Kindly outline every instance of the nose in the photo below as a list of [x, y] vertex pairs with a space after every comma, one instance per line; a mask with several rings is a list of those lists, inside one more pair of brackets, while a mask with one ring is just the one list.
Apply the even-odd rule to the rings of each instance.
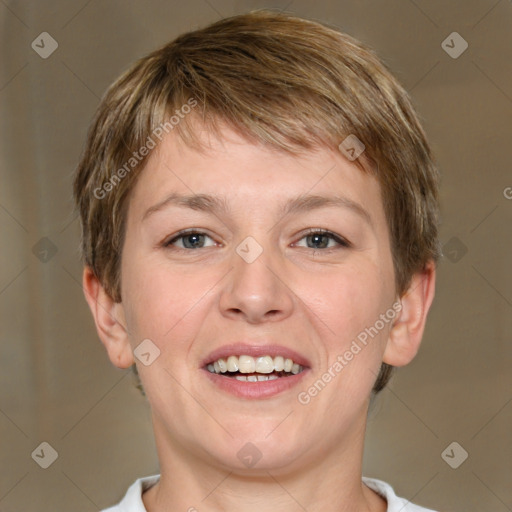
[[226, 277], [220, 299], [220, 306], [222, 314], [233, 319], [241, 319], [248, 323], [255, 324], [271, 321], [282, 321], [290, 315], [293, 309], [295, 301], [294, 294], [285, 269], [284, 260], [277, 251], [264, 250], [254, 261], [244, 259], [234, 250], [231, 262], [233, 267]]

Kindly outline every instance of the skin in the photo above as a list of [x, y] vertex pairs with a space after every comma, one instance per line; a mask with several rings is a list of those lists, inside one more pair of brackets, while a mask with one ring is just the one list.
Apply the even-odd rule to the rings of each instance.
[[[382, 361], [399, 367], [409, 363], [417, 353], [435, 291], [435, 268], [433, 262], [413, 277], [409, 291], [401, 298], [402, 310], [305, 406], [297, 400], [298, 393], [308, 389], [350, 346], [359, 333], [374, 323], [396, 300], [389, 236], [378, 181], [363, 173], [340, 153], [324, 148], [297, 157], [252, 143], [224, 126], [220, 141], [202, 133], [210, 148], [203, 154], [187, 147], [172, 131], [153, 152], [130, 196], [121, 267], [122, 303], [113, 302], [89, 268], [84, 269], [83, 286], [101, 339], [114, 366], [126, 369], [135, 361], [150, 404], [161, 473], [160, 482], [142, 495], [148, 512], [170, 510], [243, 511], [386, 511], [386, 501], [361, 482], [363, 444], [370, 393]], [[257, 342], [264, 339], [293, 349], [308, 358], [312, 367], [302, 384], [271, 398], [252, 400], [239, 398], [218, 389], [200, 371], [200, 363], [211, 350], [243, 339]], [[345, 196], [368, 211], [371, 225], [351, 209], [331, 206], [283, 216], [278, 209], [288, 199], [307, 194]], [[213, 213], [170, 205], [143, 218], [146, 211], [172, 193], [224, 195], [230, 211]], [[160, 356], [147, 367], [134, 357], [133, 350], [147, 337], [160, 349]], [[235, 249], [249, 235], [261, 245], [263, 252], [253, 263], [246, 263]], [[255, 466], [247, 469], [236, 454], [248, 441], [255, 445], [262, 456]], [[324, 228], [351, 242], [348, 248], [327, 237], [316, 238], [303, 232], [309, 228]], [[164, 247], [182, 229], [195, 228], [208, 236], [176, 240], [172, 246]]]

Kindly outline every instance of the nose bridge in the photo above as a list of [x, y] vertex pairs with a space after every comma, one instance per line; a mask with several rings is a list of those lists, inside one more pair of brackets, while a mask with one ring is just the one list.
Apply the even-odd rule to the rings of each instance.
[[[285, 284], [284, 276], [280, 275], [283, 267], [279, 250], [262, 244], [254, 236], [248, 236], [237, 245], [232, 255], [232, 270], [229, 274], [228, 284], [223, 290], [220, 303], [223, 314], [244, 316], [247, 321], [254, 322], [261, 322], [271, 318], [281, 319], [289, 315], [293, 305], [292, 293]], [[260, 238], [262, 242], [263, 234]]]

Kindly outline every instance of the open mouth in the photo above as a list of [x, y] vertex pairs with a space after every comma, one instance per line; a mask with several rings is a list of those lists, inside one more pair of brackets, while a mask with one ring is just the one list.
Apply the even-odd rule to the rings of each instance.
[[273, 357], [268, 355], [264, 356], [256, 357], [245, 355], [232, 355], [226, 358], [220, 358], [207, 364], [206, 368], [209, 372], [241, 381], [252, 382], [275, 380], [296, 375], [304, 371], [304, 367], [296, 363], [292, 359], [279, 356]]

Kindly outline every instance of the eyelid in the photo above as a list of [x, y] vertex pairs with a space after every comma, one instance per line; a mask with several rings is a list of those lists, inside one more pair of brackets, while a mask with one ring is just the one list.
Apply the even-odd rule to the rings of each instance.
[[[352, 243], [340, 235], [324, 228], [309, 228], [305, 231], [303, 231], [297, 241], [299, 241], [306, 237], [314, 234], [318, 234], [327, 236], [334, 240], [340, 247], [348, 248], [352, 248]], [[215, 240], [208, 233], [198, 228], [188, 228], [179, 232], [164, 240], [161, 245], [166, 248], [171, 246], [171, 244], [184, 237], [188, 234], [193, 234], [204, 235], [212, 240]], [[313, 249], [313, 251], [328, 252], [336, 249], [339, 247], [329, 247], [331, 248], [317, 249]], [[175, 249], [179, 251], [191, 251], [191, 249], [182, 248], [176, 247]], [[198, 249], [204, 249], [205, 247]]]
[[[306, 231], [301, 233], [300, 241], [307, 236], [314, 234], [326, 235], [330, 237], [336, 241], [339, 245], [346, 248], [352, 248], [352, 243], [345, 238], [338, 234], [326, 229], [322, 228], [308, 228]], [[320, 251], [327, 252], [331, 250], [336, 249], [336, 246], [331, 248], [321, 249], [312, 249], [315, 251]]]
[[[183, 230], [182, 230], [165, 239], [164, 240], [161, 245], [164, 247], [169, 247], [173, 243], [189, 234], [193, 234], [204, 235], [213, 240], [215, 239], [201, 228], [188, 228]], [[189, 249], [175, 248], [178, 250], [183, 250], [187, 251]]]

